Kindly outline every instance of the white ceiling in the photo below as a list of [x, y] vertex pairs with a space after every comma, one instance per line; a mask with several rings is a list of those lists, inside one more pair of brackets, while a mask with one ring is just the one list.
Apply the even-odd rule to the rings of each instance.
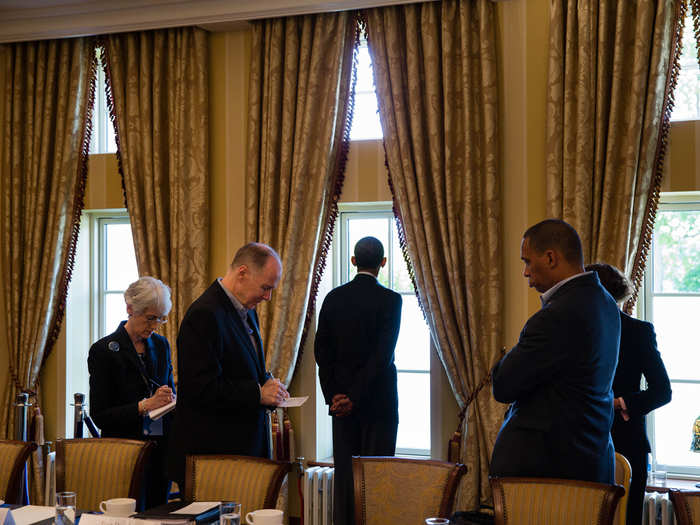
[[254, 19], [361, 8], [383, 5], [410, 3], [418, 0], [180, 0], [0, 0], [0, 43], [109, 33], [191, 25], [198, 25], [212, 31], [227, 30]]

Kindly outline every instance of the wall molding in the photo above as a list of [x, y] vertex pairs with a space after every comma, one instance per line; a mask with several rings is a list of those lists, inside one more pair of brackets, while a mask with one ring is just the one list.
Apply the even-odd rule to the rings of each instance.
[[0, 0], [0, 43], [71, 37], [194, 25], [200, 26], [210, 31], [227, 31], [245, 25], [249, 20], [323, 12], [356, 9], [416, 2], [416, 0], [238, 0], [5, 0]]

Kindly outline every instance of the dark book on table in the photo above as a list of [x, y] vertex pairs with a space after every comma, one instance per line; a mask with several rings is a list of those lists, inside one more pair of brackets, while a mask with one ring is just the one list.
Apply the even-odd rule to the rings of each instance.
[[190, 520], [194, 521], [198, 524], [205, 525], [219, 520], [219, 506], [217, 505], [208, 510], [198, 514], [174, 513], [176, 511], [190, 504], [192, 502], [176, 501], [164, 504], [144, 511], [131, 516], [133, 518], [137, 518], [153, 520]]

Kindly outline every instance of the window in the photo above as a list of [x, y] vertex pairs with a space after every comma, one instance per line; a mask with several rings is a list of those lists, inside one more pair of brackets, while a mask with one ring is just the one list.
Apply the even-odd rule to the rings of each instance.
[[675, 102], [671, 120], [700, 120], [700, 69], [698, 65], [697, 49], [693, 26], [692, 16], [689, 9], [685, 21], [682, 44], [682, 51], [680, 59], [680, 70], [674, 94]]
[[694, 421], [700, 414], [700, 354], [697, 350], [697, 342], [700, 338], [700, 325], [697, 320], [700, 310], [700, 194], [663, 195], [657, 216], [650, 263], [645, 276], [645, 318], [654, 323], [658, 347], [670, 378], [673, 392], [672, 402], [648, 415], [648, 427], [653, 450], [652, 459], [653, 468], [681, 474], [700, 474], [700, 454], [690, 451]]
[[379, 239], [384, 245], [387, 264], [379, 272], [378, 279], [385, 286], [401, 294], [403, 300], [401, 326], [395, 352], [395, 363], [398, 373], [399, 423], [397, 442], [397, 454], [430, 456], [431, 450], [430, 383], [430, 336], [428, 327], [421, 313], [400, 246], [395, 222], [390, 203], [375, 206], [365, 205], [342, 205], [335, 233], [333, 255], [329, 254], [329, 261], [333, 261], [333, 270], [332, 283], [326, 281], [325, 289], [319, 294], [318, 305], [322, 304], [323, 297], [331, 288], [348, 282], [355, 277], [357, 270], [350, 262], [354, 246], [360, 238], [370, 235]]
[[350, 140], [372, 140], [381, 139], [383, 135], [379, 117], [372, 65], [366, 40], [362, 40], [358, 48], [357, 59], [355, 97], [353, 120], [350, 135]]
[[67, 408], [73, 401], [73, 394], [77, 392], [84, 393], [89, 407], [89, 375], [87, 369], [88, 351], [93, 342], [114, 331], [126, 315], [123, 294], [127, 286], [138, 278], [138, 273], [129, 218], [124, 210], [110, 211], [87, 211], [83, 213], [73, 276], [67, 300], [66, 331], [66, 437], [73, 436], [73, 411]]
[[107, 104], [106, 89], [106, 80], [100, 57], [101, 49], [96, 50], [98, 62], [94, 96], [94, 102], [92, 118], [92, 130], [89, 150], [89, 154], [114, 153], [117, 151], [114, 127], [110, 117]]

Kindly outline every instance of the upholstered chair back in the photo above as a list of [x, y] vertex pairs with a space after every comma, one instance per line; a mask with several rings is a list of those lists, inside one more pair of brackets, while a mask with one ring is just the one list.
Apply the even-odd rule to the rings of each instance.
[[76, 504], [79, 509], [87, 511], [99, 511], [100, 502], [107, 499], [121, 497], [129, 497], [137, 500], [137, 509], [141, 507], [141, 485], [143, 481], [144, 466], [153, 444], [145, 441], [109, 438], [65, 439], [56, 441], [56, 492], [69, 491], [76, 492]]
[[624, 491], [624, 487], [591, 482], [548, 478], [490, 478], [493, 493], [495, 520], [495, 525], [613, 525], [616, 506]]
[[242, 516], [251, 511], [266, 508], [277, 508], [281, 488], [291, 468], [291, 462], [277, 461], [256, 457], [227, 455], [191, 455], [186, 457], [186, 472], [184, 492], [187, 501], [234, 501], [240, 503]]
[[30, 455], [38, 446], [32, 442], [5, 440], [0, 440], [0, 499], [10, 504], [21, 504], [21, 483], [23, 475], [25, 463]]
[[426, 517], [447, 517], [451, 515], [456, 490], [460, 479], [466, 471], [464, 465], [434, 460], [411, 459], [391, 457], [360, 457], [353, 457], [354, 496], [355, 502], [355, 523], [363, 525], [383, 525], [390, 523], [413, 525], [424, 525]]
[[672, 502], [677, 523], [677, 525], [700, 525], [700, 491], [682, 491], [675, 489], [670, 489], [669, 494]]
[[626, 523], [627, 504], [629, 496], [629, 491], [632, 473], [630, 464], [626, 457], [616, 451], [615, 456], [615, 483], [623, 487], [625, 491], [619, 502], [615, 513], [614, 522], [615, 525], [625, 525]]

